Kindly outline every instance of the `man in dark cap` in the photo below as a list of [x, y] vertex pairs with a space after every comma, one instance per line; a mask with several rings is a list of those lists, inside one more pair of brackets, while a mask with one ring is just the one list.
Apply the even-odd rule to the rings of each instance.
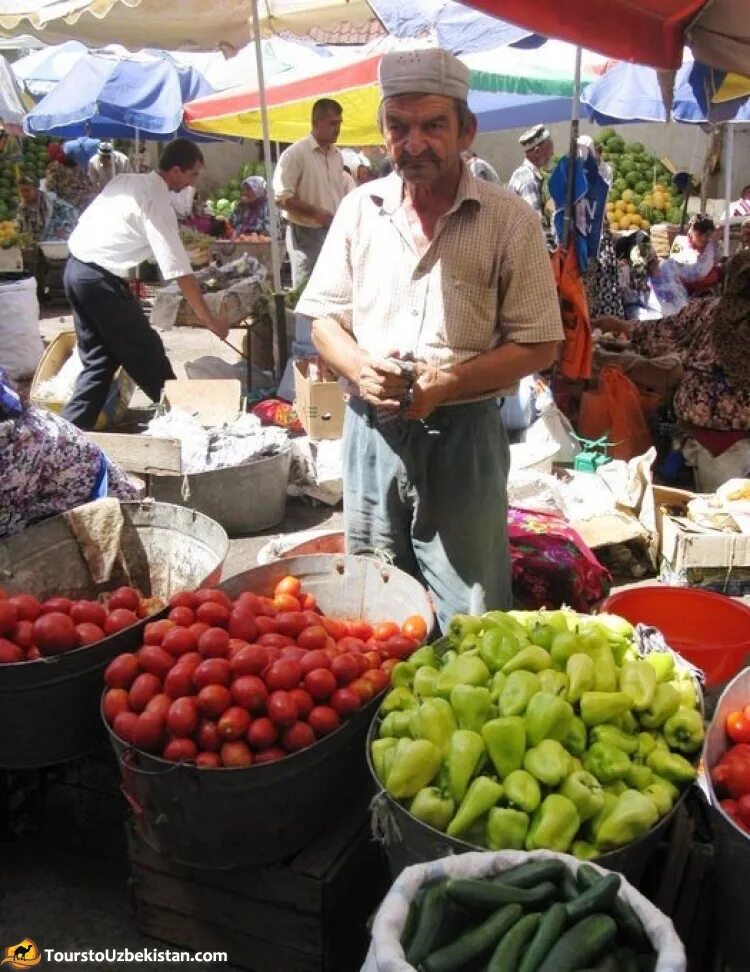
[[544, 125], [537, 125], [527, 131], [519, 138], [519, 142], [525, 153], [525, 161], [513, 172], [507, 188], [523, 199], [536, 211], [543, 225], [547, 227], [549, 222], [544, 211], [543, 172], [548, 166], [553, 154], [554, 148], [550, 133]]

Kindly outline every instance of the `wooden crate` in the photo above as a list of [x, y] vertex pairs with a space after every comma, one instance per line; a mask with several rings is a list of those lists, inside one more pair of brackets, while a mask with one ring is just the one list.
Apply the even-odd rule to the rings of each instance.
[[368, 946], [367, 922], [389, 886], [388, 870], [378, 844], [371, 839], [368, 812], [360, 807], [336, 822], [315, 842], [286, 862], [250, 870], [212, 871], [177, 865], [146, 846], [131, 824], [127, 831], [131, 868], [132, 895], [139, 929], [151, 937], [192, 950], [226, 950], [230, 965], [257, 972], [347, 972], [360, 967]]

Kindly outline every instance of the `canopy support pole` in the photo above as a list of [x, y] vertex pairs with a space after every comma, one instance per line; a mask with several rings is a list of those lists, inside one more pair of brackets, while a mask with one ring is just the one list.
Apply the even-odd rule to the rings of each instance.
[[569, 161], [563, 236], [560, 244], [565, 247], [572, 245], [572, 234], [575, 224], [574, 188], [575, 184], [575, 164], [578, 153], [578, 143], [580, 119], [581, 78], [582, 62], [582, 47], [576, 47], [574, 76], [574, 86], [571, 117], [569, 152]]
[[725, 170], [725, 206], [724, 229], [724, 256], [729, 257], [730, 238], [731, 224], [730, 213], [732, 198], [732, 179], [734, 144], [734, 126], [730, 123], [726, 123], [724, 132], [725, 152], [724, 166]]

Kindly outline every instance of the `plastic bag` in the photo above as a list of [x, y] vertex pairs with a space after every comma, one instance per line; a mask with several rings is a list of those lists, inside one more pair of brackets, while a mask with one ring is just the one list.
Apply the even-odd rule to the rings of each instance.
[[[377, 912], [373, 923], [371, 947], [360, 972], [414, 972], [413, 967], [406, 962], [400, 942], [410, 903], [424, 884], [446, 878], [478, 878], [499, 874], [511, 867], [536, 859], [560, 859], [574, 874], [581, 864], [575, 857], [545, 851], [523, 852], [504, 851], [500, 852], [471, 852], [443, 858], [404, 869], [392, 886]], [[672, 922], [642, 895], [623, 876], [619, 893], [638, 914], [658, 956], [654, 972], [685, 972], [687, 965], [683, 946], [674, 929]], [[598, 868], [604, 876], [607, 870]]]
[[600, 374], [598, 392], [585, 392], [582, 396], [578, 422], [579, 434], [586, 439], [597, 440], [606, 434], [613, 445], [609, 452], [614, 458], [628, 460], [649, 450], [653, 445], [651, 435], [644, 417], [639, 392], [633, 382], [616, 366], [606, 366]]
[[34, 277], [0, 284], [0, 366], [15, 380], [28, 378], [33, 375], [41, 359], [44, 350], [39, 328], [39, 306], [37, 296], [37, 285]]

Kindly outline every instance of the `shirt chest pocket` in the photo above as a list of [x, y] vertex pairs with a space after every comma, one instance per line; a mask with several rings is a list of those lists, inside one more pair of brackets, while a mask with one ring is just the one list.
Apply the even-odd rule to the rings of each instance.
[[456, 350], [484, 351], [492, 345], [496, 327], [497, 307], [497, 293], [495, 288], [481, 283], [470, 281], [462, 277], [450, 276], [443, 280], [441, 297], [444, 315], [440, 337], [448, 346]]

